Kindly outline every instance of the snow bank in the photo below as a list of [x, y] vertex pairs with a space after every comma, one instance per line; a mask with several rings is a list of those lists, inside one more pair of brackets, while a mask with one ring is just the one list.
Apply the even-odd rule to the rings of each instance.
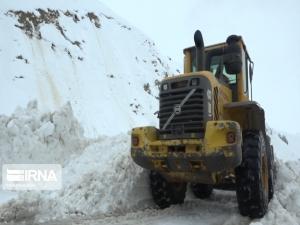
[[127, 135], [106, 139], [100, 139], [90, 145], [84, 150], [83, 154], [71, 160], [63, 169], [63, 189], [56, 192], [29, 192], [21, 194], [18, 199], [12, 200], [0, 208], [0, 217], [4, 221], [16, 221], [26, 219], [33, 219], [38, 222], [73, 216], [89, 216], [95, 214], [122, 213], [137, 209], [141, 209], [152, 205], [148, 191], [147, 179], [144, 171], [133, 163], [128, 153], [129, 145]]
[[74, 117], [69, 103], [60, 110], [53, 113], [41, 114], [38, 110], [36, 102], [31, 102], [25, 110], [20, 108], [10, 117], [0, 116], [1, 126], [0, 149], [2, 154], [1, 165], [5, 163], [60, 163], [63, 167], [63, 187], [61, 191], [45, 192], [20, 192], [19, 197], [1, 206], [0, 211], [0, 220], [5, 221], [17, 221], [25, 219], [33, 219], [38, 221], [66, 217], [73, 215], [92, 215], [96, 213], [106, 214], [133, 210], [137, 207], [141, 208], [146, 207], [150, 204], [150, 196], [145, 172], [139, 167], [134, 164], [130, 157], [129, 151], [130, 147], [129, 136], [125, 134], [113, 137], [101, 137], [97, 139], [86, 139], [83, 135], [83, 130]]
[[294, 134], [288, 134], [283, 132], [279, 132], [273, 129], [269, 128], [268, 129], [268, 134], [270, 135], [273, 146], [276, 148], [276, 154], [277, 158], [282, 160], [285, 161], [293, 161], [299, 159], [300, 159], [300, 135]]
[[34, 101], [29, 103], [25, 109], [19, 108], [10, 116], [0, 116], [0, 150], [1, 154], [0, 163], [1, 165], [11, 163], [59, 163], [63, 165], [72, 155], [81, 153], [85, 146], [88, 144], [89, 140], [84, 137], [82, 128], [74, 117], [70, 104], [67, 104], [58, 111], [51, 113], [41, 113], [38, 111], [37, 102]]
[[64, 185], [62, 190], [54, 195], [48, 196], [38, 203], [43, 206], [38, 217], [40, 219], [53, 219], [53, 217], [66, 217], [72, 215], [88, 215], [126, 212], [133, 210], [137, 207], [147, 207], [149, 198], [147, 180], [145, 174], [142, 169], [134, 164], [129, 155], [129, 139], [127, 135], [120, 135], [112, 138], [103, 137], [97, 140], [86, 148], [82, 154], [69, 162], [63, 170]]

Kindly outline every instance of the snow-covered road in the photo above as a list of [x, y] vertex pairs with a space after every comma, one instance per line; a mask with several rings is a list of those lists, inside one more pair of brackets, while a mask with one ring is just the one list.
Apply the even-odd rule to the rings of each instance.
[[[282, 225], [280, 224], [296, 225], [300, 225], [300, 200], [299, 202], [300, 191], [298, 190], [300, 182], [299, 175], [294, 176], [300, 167], [300, 161], [294, 162], [280, 163], [277, 186], [274, 199], [270, 203], [269, 211], [263, 219], [251, 220], [249, 218], [240, 216], [237, 206], [235, 192], [231, 191], [227, 191], [215, 190], [210, 198], [206, 200], [195, 199], [188, 190], [186, 202], [182, 205], [176, 205], [166, 209], [162, 210], [157, 209], [149, 203], [142, 205], [139, 208], [123, 210], [117, 210], [112, 213], [97, 213], [87, 216], [73, 216], [63, 219], [58, 219], [46, 222], [41, 224], [47, 225], [96, 225], [100, 224], [115, 225], [196, 225], [249, 225]], [[34, 222], [31, 220], [26, 220], [22, 223], [35, 225], [39, 224], [43, 221]], [[11, 225], [16, 225], [21, 223], [12, 222], [7, 224]], [[148, 199], [149, 202], [152, 200]]]
[[58, 220], [45, 223], [45, 225], [68, 225], [83, 224], [94, 225], [99, 224], [122, 225], [134, 225], [138, 224], [143, 225], [180, 225], [184, 224], [189, 225], [219, 225], [217, 224], [232, 225], [238, 224], [242, 225], [251, 223], [248, 218], [242, 217], [238, 214], [235, 193], [228, 191], [214, 191], [214, 193], [210, 199], [204, 200], [188, 199], [183, 205], [173, 206], [164, 210], [162, 210], [151, 208], [129, 212], [122, 212], [111, 214], [103, 214], [86, 217], [75, 217], [62, 220]]

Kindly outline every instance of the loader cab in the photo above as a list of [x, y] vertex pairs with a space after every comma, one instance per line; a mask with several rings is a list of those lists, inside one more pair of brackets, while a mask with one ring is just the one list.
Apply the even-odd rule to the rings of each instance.
[[[246, 49], [246, 47], [241, 36], [232, 35], [227, 38], [226, 42], [204, 47], [204, 44], [201, 48], [201, 43], [192, 47], [184, 49], [184, 73], [198, 72], [203, 70], [210, 71], [220, 84], [229, 88], [232, 92], [232, 102], [241, 101], [248, 101], [251, 95], [251, 85], [253, 69], [253, 64]], [[195, 37], [195, 42], [199, 39], [203, 37]]]

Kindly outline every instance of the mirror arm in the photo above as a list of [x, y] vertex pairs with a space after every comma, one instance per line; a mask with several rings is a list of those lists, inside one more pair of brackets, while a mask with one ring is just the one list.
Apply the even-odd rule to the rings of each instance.
[[249, 56], [250, 66], [250, 72], [251, 70], [250, 75], [250, 81], [251, 93], [251, 102], [253, 98], [252, 97], [253, 96], [252, 85], [253, 74], [254, 68], [254, 63], [250, 58]]
[[250, 77], [250, 81], [252, 84], [253, 75], [254, 67], [254, 63], [249, 57], [250, 65], [250, 72], [251, 70]]

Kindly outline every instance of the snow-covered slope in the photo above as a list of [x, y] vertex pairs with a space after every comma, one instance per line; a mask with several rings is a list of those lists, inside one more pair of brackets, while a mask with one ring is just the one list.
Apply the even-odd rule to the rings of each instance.
[[174, 206], [165, 210], [157, 210], [151, 199], [149, 188], [147, 172], [134, 164], [130, 157], [130, 136], [126, 134], [111, 137], [103, 136], [96, 139], [88, 139], [83, 136], [81, 127], [74, 117], [70, 104], [68, 104], [58, 111], [51, 113], [40, 113], [35, 102], [31, 102], [26, 109], [19, 108], [12, 116], [0, 116], [0, 140], [1, 164], [11, 162], [54, 162], [61, 163], [63, 167], [63, 187], [60, 191], [46, 192], [20, 192], [19, 196], [0, 206], [0, 222], [12, 222], [17, 224], [24, 220], [28, 222], [52, 224], [50, 220], [55, 220], [53, 224], [135, 224], [142, 220], [146, 224], [247, 224], [264, 225], [300, 224], [300, 187], [299, 173], [300, 169], [300, 139], [286, 134], [283, 142], [276, 131], [269, 131], [277, 156], [293, 154], [293, 160], [282, 159], [277, 157], [278, 170], [275, 195], [270, 204], [269, 211], [263, 219], [251, 221], [247, 218], [240, 216], [238, 212], [235, 193], [226, 191], [215, 191], [211, 198], [207, 200], [195, 199], [190, 192], [183, 206]]
[[171, 59], [161, 56], [155, 48], [155, 44], [135, 28], [129, 25], [108, 9], [97, 0], [84, 1], [80, 0], [52, 1], [43, 0], [33, 1], [10, 0], [1, 2], [0, 11], [0, 27], [2, 31], [0, 37], [0, 100], [1, 104], [0, 114], [11, 114], [16, 106], [26, 106], [27, 102], [36, 99], [42, 111], [54, 110], [70, 101], [76, 116], [84, 127], [86, 135], [93, 136], [100, 134], [116, 134], [120, 132], [129, 130], [132, 126], [156, 123], [154, 113], [158, 108], [156, 99], [158, 82], [165, 76], [172, 74], [175, 70], [171, 69], [172, 64]]
[[300, 134], [288, 134], [283, 132], [279, 132], [273, 129], [268, 128], [268, 133], [272, 138], [272, 142], [275, 147], [281, 151], [277, 151], [277, 158], [278, 158], [284, 161], [287, 161], [292, 160], [290, 161], [296, 160], [300, 158]]

